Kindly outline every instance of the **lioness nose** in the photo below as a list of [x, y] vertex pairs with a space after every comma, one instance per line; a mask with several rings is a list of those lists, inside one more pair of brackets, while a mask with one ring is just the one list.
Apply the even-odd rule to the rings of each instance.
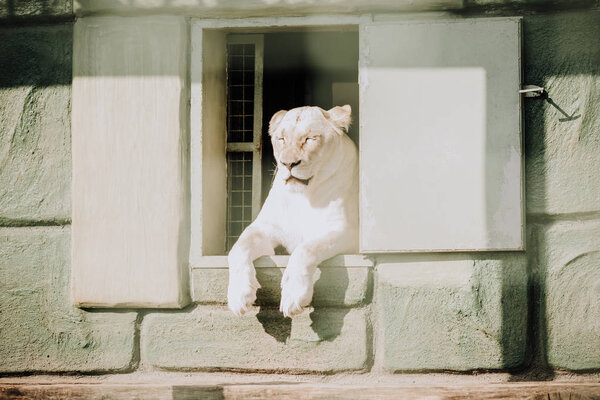
[[283, 162], [281, 163], [288, 168], [290, 170], [301, 163], [301, 160], [296, 161], [291, 163], [287, 163]]

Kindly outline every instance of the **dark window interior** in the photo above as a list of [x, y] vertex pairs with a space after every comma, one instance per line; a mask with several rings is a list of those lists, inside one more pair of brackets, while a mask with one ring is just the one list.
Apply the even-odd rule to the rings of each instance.
[[[268, 129], [268, 124], [273, 114], [279, 110], [308, 105], [319, 106], [326, 110], [338, 104], [333, 104], [333, 83], [352, 82], [356, 84], [356, 94], [350, 97], [358, 99], [358, 32], [296, 32], [268, 33], [264, 35], [263, 98], [263, 111], [262, 200], [266, 199], [272, 181], [275, 165]], [[353, 118], [355, 122], [349, 134], [358, 144], [358, 104], [351, 104], [353, 108]]]

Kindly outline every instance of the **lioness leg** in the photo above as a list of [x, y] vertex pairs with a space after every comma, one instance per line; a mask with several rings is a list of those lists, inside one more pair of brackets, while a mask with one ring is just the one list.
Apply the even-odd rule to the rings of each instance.
[[336, 255], [353, 250], [349, 248], [349, 244], [353, 244], [356, 240], [354, 232], [333, 232], [323, 237], [302, 243], [295, 249], [290, 256], [288, 264], [284, 272], [281, 283], [282, 291], [281, 296], [280, 311], [287, 317], [292, 317], [302, 312], [307, 305], [311, 302], [313, 294], [313, 277], [316, 267], [322, 262]]
[[275, 243], [271, 237], [250, 224], [242, 233], [237, 241], [232, 248], [228, 255], [229, 271], [228, 300], [228, 307], [235, 314], [239, 316], [243, 315], [252, 305], [256, 299], [256, 292], [260, 285], [256, 278], [256, 272], [253, 263], [254, 260], [264, 255], [270, 255], [274, 254]]

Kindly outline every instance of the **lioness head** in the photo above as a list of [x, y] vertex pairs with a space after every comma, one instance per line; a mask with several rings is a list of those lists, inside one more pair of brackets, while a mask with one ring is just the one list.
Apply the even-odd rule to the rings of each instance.
[[277, 172], [276, 179], [281, 179], [290, 190], [301, 191], [318, 181], [328, 178], [336, 166], [336, 149], [340, 144], [351, 123], [351, 108], [348, 104], [341, 107], [335, 107], [327, 111], [319, 107], [299, 107], [288, 111], [282, 110], [274, 114], [269, 124], [269, 131], [277, 164]]

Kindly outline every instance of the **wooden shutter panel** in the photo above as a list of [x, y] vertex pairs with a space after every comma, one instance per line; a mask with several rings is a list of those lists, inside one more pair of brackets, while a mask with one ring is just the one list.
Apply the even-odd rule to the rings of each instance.
[[523, 213], [520, 76], [520, 20], [516, 18], [481, 18], [468, 20], [364, 23], [360, 28], [360, 246], [362, 252], [459, 251], [475, 250], [517, 250], [523, 248]]
[[183, 17], [146, 16], [142, 17], [91, 17], [77, 20], [74, 32], [73, 104], [72, 109], [73, 195], [72, 246], [72, 295], [75, 305], [90, 307], [183, 307], [189, 300], [188, 287], [189, 217], [187, 149], [187, 24]]

